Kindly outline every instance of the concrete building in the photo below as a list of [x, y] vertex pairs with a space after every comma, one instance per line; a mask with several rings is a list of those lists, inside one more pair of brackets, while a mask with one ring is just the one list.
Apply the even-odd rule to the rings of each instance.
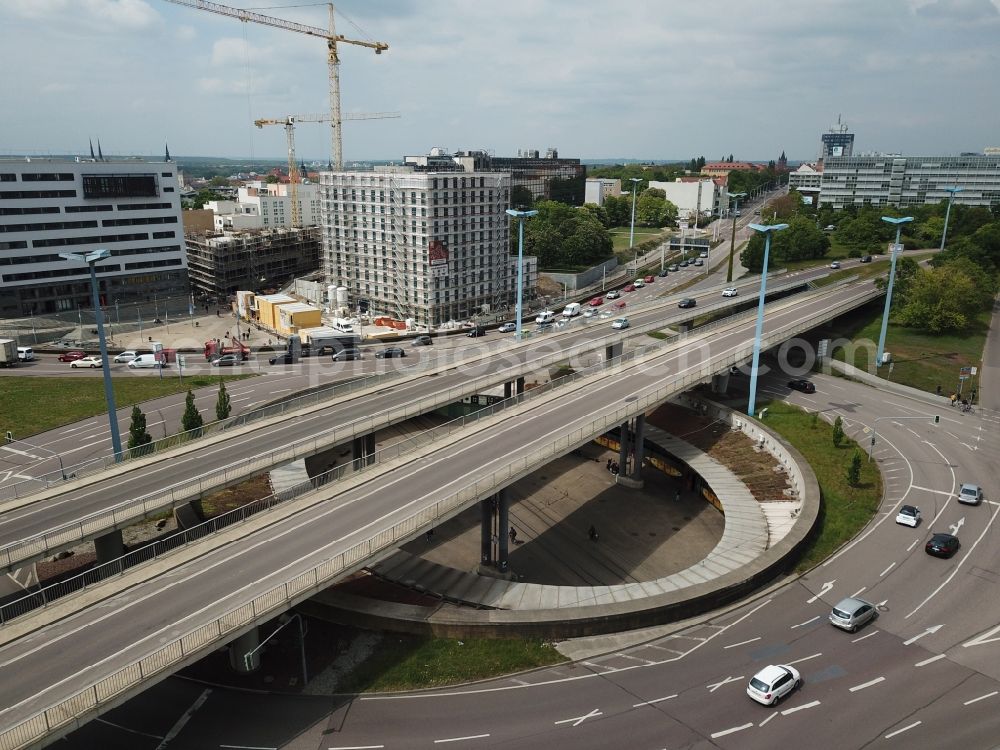
[[132, 159], [60, 159], [32, 158], [0, 159], [0, 315], [10, 317], [87, 310], [92, 308], [89, 267], [59, 258], [61, 252], [85, 253], [105, 247], [112, 256], [96, 265], [102, 305], [145, 301], [155, 294], [163, 298], [189, 295], [187, 263], [183, 238], [176, 165], [169, 161], [153, 163]]
[[854, 134], [848, 132], [848, 126], [838, 116], [838, 122], [826, 133], [822, 134], [819, 160], [822, 162], [829, 158], [836, 158], [849, 157], [853, 155]]
[[725, 206], [725, 191], [722, 185], [712, 179], [698, 178], [678, 178], [673, 182], [649, 181], [649, 187], [663, 190], [666, 195], [666, 199], [678, 207], [678, 217], [690, 217], [697, 214], [703, 217], [717, 215]]
[[[338, 172], [321, 174], [323, 261], [327, 284], [346, 288], [351, 309], [416, 321], [417, 325], [438, 326], [447, 322], [467, 320], [511, 303], [516, 290], [516, 257], [510, 255], [509, 218], [505, 212], [510, 203], [511, 175], [493, 172], [426, 172], [398, 166], [371, 172]], [[533, 259], [526, 259], [525, 298], [535, 292], [537, 265]]]
[[295, 229], [281, 227], [277, 228], [225, 232], [193, 233], [185, 236], [191, 285], [197, 292], [222, 299], [240, 289], [252, 289], [256, 290], [279, 287], [297, 277], [318, 271], [320, 262], [320, 230], [316, 227]]
[[595, 204], [602, 207], [607, 196], [621, 196], [621, 179], [597, 178], [587, 178], [585, 182], [585, 195], [584, 202], [590, 204]]
[[765, 167], [759, 164], [738, 161], [728, 162], [710, 162], [705, 164], [701, 170], [701, 174], [713, 177], [727, 177], [731, 171], [762, 171]]
[[[286, 183], [269, 183], [262, 181], [255, 181], [238, 188], [236, 200], [210, 201], [204, 205], [215, 213], [214, 224], [217, 232], [284, 227], [292, 227], [290, 186]], [[297, 186], [297, 198], [303, 228], [319, 225], [319, 185], [312, 183], [302, 183]]]
[[795, 189], [812, 205], [816, 205], [820, 194], [823, 169], [822, 163], [816, 164], [803, 163], [795, 170], [788, 174], [788, 187]]
[[845, 157], [831, 157], [824, 160], [819, 200], [820, 204], [840, 209], [850, 205], [891, 205], [903, 207], [947, 200], [950, 194], [943, 188], [955, 186], [963, 188], [954, 195], [954, 203], [970, 206], [989, 206], [1000, 203], [1000, 155], [964, 154], [957, 156], [910, 157], [882, 154]]

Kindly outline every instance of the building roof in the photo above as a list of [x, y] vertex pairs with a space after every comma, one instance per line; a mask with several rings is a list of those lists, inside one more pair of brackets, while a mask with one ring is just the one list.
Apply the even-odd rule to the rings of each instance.
[[282, 294], [272, 294], [268, 295], [257, 295], [255, 299], [264, 301], [270, 304], [274, 304], [297, 303], [296, 299], [288, 295]]
[[[284, 312], [294, 313], [311, 311], [322, 312], [319, 308], [305, 303], [297, 302], [285, 304], [281, 304], [281, 312], [286, 313]], [[271, 295], [274, 296], [285, 296], [283, 295]]]

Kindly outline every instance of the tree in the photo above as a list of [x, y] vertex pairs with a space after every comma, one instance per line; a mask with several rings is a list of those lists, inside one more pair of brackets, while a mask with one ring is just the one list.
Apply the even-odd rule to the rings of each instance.
[[275, 175], [272, 174], [267, 176], [265, 182], [268, 184], [275, 184], [279, 183], [279, 178]]
[[200, 436], [203, 423], [203, 419], [195, 405], [195, 398], [193, 392], [189, 390], [186, 397], [185, 406], [181, 424], [183, 432], [196, 436]]
[[845, 437], [843, 427], [843, 422], [842, 417], [838, 415], [833, 425], [832, 440], [835, 447], [839, 448]]
[[146, 417], [136, 404], [132, 410], [129, 430], [128, 447], [131, 457], [135, 457], [147, 454], [152, 451], [152, 438], [147, 429]]
[[216, 175], [209, 180], [209, 184], [213, 187], [223, 187], [229, 185], [229, 181], [227, 178], [220, 175]]
[[677, 216], [677, 209], [675, 205], [665, 199], [665, 192], [657, 189], [647, 190], [636, 199], [636, 223], [641, 226], [648, 227], [663, 227], [670, 223]]
[[539, 258], [539, 267], [548, 269], [587, 266], [606, 260], [612, 253], [612, 241], [610, 235], [597, 217], [590, 211], [553, 201], [540, 201], [534, 206], [539, 213], [533, 220], [525, 223], [525, 246], [527, 252]]
[[860, 484], [862, 460], [859, 452], [855, 450], [847, 470], [847, 480], [850, 486], [856, 487]]
[[609, 228], [611, 226], [608, 214], [605, 208], [593, 203], [585, 203], [582, 208], [592, 214], [605, 228]]
[[231, 412], [231, 401], [229, 395], [226, 390], [224, 382], [220, 380], [220, 384], [217, 401], [215, 408], [216, 416], [218, 420], [224, 420], [228, 418]]
[[974, 280], [959, 268], [946, 266], [929, 270], [920, 269], [913, 279], [905, 297], [905, 302], [897, 316], [898, 322], [906, 326], [927, 331], [935, 334], [966, 330], [973, 320], [975, 312], [982, 308], [982, 293], [977, 289]]
[[[807, 216], [793, 216], [788, 222], [788, 229], [772, 233], [769, 264], [770, 269], [776, 268], [776, 264], [784, 261], [821, 258], [829, 251], [829, 240], [823, 231], [818, 228], [813, 220]], [[763, 257], [766, 240], [762, 233], [754, 233], [743, 252], [741, 258], [742, 264], [751, 271], [759, 273], [763, 265]]]
[[526, 210], [530, 209], [533, 203], [533, 195], [530, 189], [522, 185], [512, 186], [510, 200], [511, 206], [518, 210]]
[[606, 196], [604, 203], [604, 208], [607, 214], [609, 222], [609, 226], [624, 226], [630, 224], [631, 206], [631, 196]]

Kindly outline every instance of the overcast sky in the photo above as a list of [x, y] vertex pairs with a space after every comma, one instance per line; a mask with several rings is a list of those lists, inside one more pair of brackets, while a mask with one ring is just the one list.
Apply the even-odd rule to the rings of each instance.
[[[854, 150], [941, 156], [1000, 144], [1000, 0], [540, 0], [339, 0], [337, 31], [349, 38], [385, 41], [390, 50], [380, 55], [357, 45], [340, 45], [342, 106], [345, 113], [398, 111], [402, 118], [344, 123], [344, 159], [396, 159], [440, 146], [449, 150], [482, 148], [506, 157], [519, 149], [556, 147], [562, 157], [714, 160], [731, 153], [738, 159], [768, 160], [785, 151], [791, 161], [815, 159], [820, 136], [842, 116], [856, 137]], [[100, 139], [105, 154], [161, 155], [165, 141], [174, 155], [280, 158], [287, 152], [282, 128], [255, 129], [253, 118], [328, 112], [326, 46], [322, 40], [155, 0], [0, 0], [0, 45], [6, 67], [0, 88], [0, 153], [86, 153], [88, 138]], [[230, 0], [229, 5], [315, 26], [327, 27], [327, 5], [302, 5], [302, 0]], [[303, 123], [295, 129], [299, 156], [308, 160], [329, 158], [329, 126]]]

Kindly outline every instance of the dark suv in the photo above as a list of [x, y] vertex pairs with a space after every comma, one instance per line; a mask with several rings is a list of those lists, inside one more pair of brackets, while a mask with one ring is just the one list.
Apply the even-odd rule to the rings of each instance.
[[406, 356], [405, 350], [400, 347], [389, 347], [387, 348], [376, 352], [376, 358], [400, 358]]
[[362, 353], [360, 349], [354, 348], [345, 348], [335, 352], [332, 356], [332, 361], [336, 362], [340, 361], [357, 360], [362, 358]]
[[696, 300], [693, 298], [682, 298], [678, 303], [678, 308], [692, 308], [696, 306]]
[[428, 346], [433, 344], [433, 339], [428, 335], [420, 335], [415, 338], [412, 343], [413, 346]]

